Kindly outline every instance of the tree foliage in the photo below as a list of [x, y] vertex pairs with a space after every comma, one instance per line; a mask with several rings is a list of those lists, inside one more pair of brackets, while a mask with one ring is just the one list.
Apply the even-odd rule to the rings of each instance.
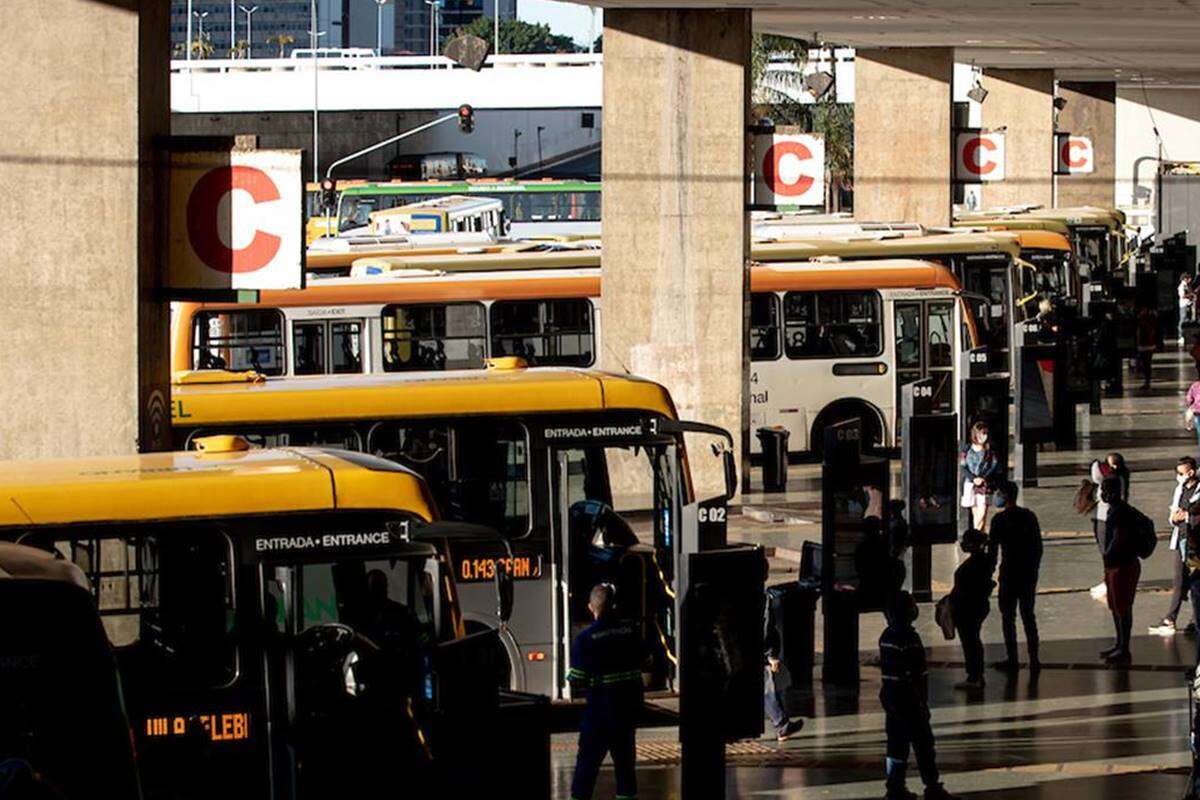
[[552, 32], [548, 25], [531, 23], [519, 20], [501, 20], [499, 28], [499, 49], [495, 45], [493, 20], [486, 16], [480, 16], [464, 27], [458, 29], [446, 39], [447, 42], [459, 35], [473, 35], [492, 42], [492, 51], [504, 54], [570, 53], [579, 52], [579, 48], [570, 37]]
[[834, 199], [832, 206], [836, 209], [839, 190], [852, 186], [854, 123], [853, 105], [836, 103], [836, 91], [832, 90], [816, 103], [805, 103], [797, 99], [803, 92], [803, 72], [808, 60], [810, 42], [769, 34], [756, 34], [753, 40], [750, 65], [754, 100], [753, 114], [756, 119], [770, 118], [777, 125], [796, 126], [800, 131], [819, 134], [824, 138], [826, 166], [830, 176], [830, 192]]

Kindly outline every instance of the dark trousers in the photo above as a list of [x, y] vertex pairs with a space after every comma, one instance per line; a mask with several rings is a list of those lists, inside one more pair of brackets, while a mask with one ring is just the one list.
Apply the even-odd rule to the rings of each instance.
[[611, 753], [615, 774], [617, 798], [636, 798], [635, 747], [637, 705], [633, 705], [624, 698], [613, 698], [607, 694], [600, 695], [600, 690], [593, 689], [582, 717], [576, 762], [571, 791], [572, 800], [590, 800], [600, 767], [606, 754]]
[[789, 720], [779, 695], [775, 682], [776, 675], [770, 671], [770, 667], [764, 667], [764, 707], [767, 715], [777, 732], [783, 731]]
[[960, 641], [966, 665], [967, 680], [974, 681], [982, 679], [984, 674], [984, 648], [981, 638], [981, 631], [984, 618], [961, 620], [955, 620], [955, 625]]
[[885, 711], [885, 729], [887, 740], [887, 785], [890, 790], [899, 790], [905, 786], [906, 769], [910, 750], [914, 751], [921, 778], [926, 787], [932, 787], [941, 783], [936, 763], [935, 742], [930, 723], [930, 713], [927, 705], [917, 699], [909, 686], [890, 688], [886, 682], [880, 697]]
[[1163, 619], [1176, 623], [1185, 597], [1189, 592], [1184, 572], [1184, 564], [1177, 551], [1170, 551], [1174, 566], [1173, 571], [1172, 597], [1168, 611]]
[[1031, 580], [1018, 582], [1008, 581], [1001, 583], [998, 601], [1006, 650], [1007, 660], [1012, 663], [1018, 663], [1018, 653], [1016, 623], [1016, 617], [1019, 610], [1026, 638], [1030, 664], [1039, 663], [1039, 649], [1040, 641], [1035, 611], [1037, 576]]
[[1143, 379], [1144, 383], [1149, 384], [1152, 376], [1152, 367], [1154, 351], [1147, 351], [1139, 350], [1136, 361], [1137, 370]]

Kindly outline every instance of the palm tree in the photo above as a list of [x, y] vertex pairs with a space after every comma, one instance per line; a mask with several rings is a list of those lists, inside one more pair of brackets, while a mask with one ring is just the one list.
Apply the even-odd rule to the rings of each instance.
[[286, 54], [284, 49], [295, 42], [295, 36], [285, 33], [278, 33], [267, 38], [267, 44], [276, 44], [279, 49], [279, 58], [284, 58]]
[[193, 57], [201, 59], [205, 59], [211, 57], [214, 51], [214, 47], [210, 36], [206, 35], [203, 39], [199, 38], [192, 42], [192, 47]]
[[231, 59], [236, 58], [244, 58], [247, 52], [249, 45], [246, 40], [238, 40], [233, 47], [229, 48], [229, 56]]

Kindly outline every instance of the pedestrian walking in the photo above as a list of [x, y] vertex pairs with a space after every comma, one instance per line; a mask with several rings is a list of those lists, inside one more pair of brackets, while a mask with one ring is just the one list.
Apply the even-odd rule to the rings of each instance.
[[1151, 384], [1153, 356], [1158, 344], [1158, 319], [1157, 314], [1152, 308], [1144, 308], [1138, 313], [1136, 333], [1137, 367], [1139, 373], [1143, 379], [1143, 389], [1149, 389]]
[[1114, 646], [1101, 652], [1100, 656], [1109, 663], [1128, 664], [1131, 660], [1130, 648], [1134, 602], [1141, 571], [1140, 559], [1152, 553], [1153, 545], [1147, 545], [1147, 537], [1154, 539], [1153, 523], [1143, 514], [1121, 497], [1122, 487], [1119, 478], [1107, 477], [1101, 485], [1102, 500], [1109, 508], [1106, 521], [1103, 548], [1107, 603], [1113, 618], [1116, 640]]
[[979, 690], [984, 688], [984, 650], [981, 638], [982, 624], [990, 612], [990, 597], [995, 584], [992, 578], [994, 565], [987, 551], [987, 537], [979, 530], [968, 530], [962, 536], [961, 547], [968, 557], [955, 569], [953, 585], [950, 594], [951, 615], [961, 644], [966, 665], [966, 679], [953, 687], [962, 690]]
[[1199, 447], [1200, 447], [1200, 425], [1197, 420], [1200, 416], [1200, 368], [1197, 369], [1198, 378], [1191, 383], [1185, 397], [1185, 426], [1196, 433]]
[[990, 443], [990, 433], [987, 423], [978, 420], [971, 427], [966, 445], [962, 452], [962, 460], [964, 475], [962, 498], [961, 503], [962, 507], [970, 509], [970, 521], [972, 530], [986, 531], [993, 482], [1002, 474], [1002, 467]]
[[1019, 488], [1013, 481], [1004, 481], [998, 489], [995, 498], [997, 513], [993, 520], [989, 540], [989, 557], [993, 562], [1000, 557], [998, 601], [1006, 650], [1006, 659], [995, 664], [995, 669], [1014, 671], [1020, 668], [1017, 645], [1016, 616], [1019, 610], [1026, 638], [1030, 671], [1040, 671], [1039, 635], [1035, 611], [1038, 577], [1043, 551], [1042, 534], [1038, 518], [1031, 509], [1018, 505]]
[[[1162, 636], [1174, 636], [1177, 632], [1177, 620], [1185, 597], [1189, 592], [1186, 570], [1188, 555], [1189, 508], [1200, 500], [1200, 478], [1198, 474], [1196, 458], [1185, 456], [1178, 460], [1176, 468], [1176, 484], [1169, 508], [1169, 519], [1172, 529], [1169, 547], [1173, 575], [1172, 596], [1167, 613], [1158, 625], [1150, 627], [1149, 632]], [[1192, 626], [1196, 625], [1194, 616]]]
[[581, 722], [578, 750], [571, 790], [572, 800], [590, 800], [601, 764], [606, 754], [611, 754], [615, 773], [616, 795], [620, 798], [636, 798], [635, 748], [636, 722], [643, 701], [642, 650], [640, 635], [632, 622], [618, 618], [614, 611], [614, 586], [603, 582], [591, 590], [588, 607], [595, 621], [577, 635], [572, 643], [571, 666], [567, 676], [574, 686], [588, 694]]
[[915, 751], [916, 761], [925, 789], [924, 800], [958, 800], [942, 786], [936, 762], [935, 742], [931, 726], [928, 702], [928, 682], [924, 644], [913, 626], [918, 616], [918, 607], [909, 592], [897, 592], [885, 609], [887, 625], [879, 640], [882, 684], [879, 696], [885, 712], [885, 729], [887, 740], [886, 763], [886, 800], [913, 800], [914, 796], [907, 788], [906, 775], [910, 751]]
[[781, 670], [781, 643], [778, 631], [778, 624], [772, 611], [772, 605], [769, 599], [764, 605], [764, 639], [765, 661], [764, 690], [764, 705], [766, 713], [775, 729], [777, 740], [782, 742], [803, 728], [803, 720], [791, 720], [779, 695], [776, 679]]

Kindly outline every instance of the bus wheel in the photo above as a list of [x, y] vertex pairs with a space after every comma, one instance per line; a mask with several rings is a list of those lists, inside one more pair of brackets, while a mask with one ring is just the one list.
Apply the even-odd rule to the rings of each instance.
[[824, 409], [818, 416], [812, 428], [809, 443], [809, 451], [819, 458], [823, 453], [825, 429], [838, 423], [856, 419], [860, 421], [863, 438], [862, 444], [864, 449], [880, 447], [883, 443], [883, 432], [877, 413], [861, 402], [856, 401], [836, 402]]
[[[512, 678], [513, 670], [509, 655], [498, 636], [495, 640], [495, 650], [493, 660], [496, 684], [502, 689], [507, 690], [512, 688]], [[495, 629], [483, 623], [468, 620], [464, 622], [465, 633], [469, 635], [491, 631]]]

